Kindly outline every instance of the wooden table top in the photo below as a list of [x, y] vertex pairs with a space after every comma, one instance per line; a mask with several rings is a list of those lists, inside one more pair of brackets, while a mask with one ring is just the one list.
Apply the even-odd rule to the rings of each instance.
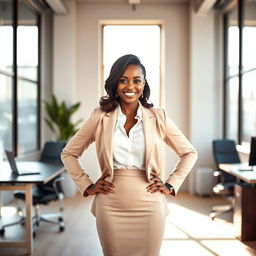
[[256, 170], [255, 166], [254, 169], [250, 166], [248, 166], [248, 163], [241, 163], [239, 164], [220, 164], [219, 167], [222, 170], [236, 177], [249, 183], [256, 183]]

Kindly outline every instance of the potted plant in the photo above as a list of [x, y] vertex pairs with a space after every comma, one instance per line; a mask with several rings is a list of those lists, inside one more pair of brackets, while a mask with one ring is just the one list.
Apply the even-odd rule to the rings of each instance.
[[[81, 119], [74, 123], [71, 120], [71, 116], [77, 111], [80, 106], [80, 103], [77, 103], [68, 107], [64, 101], [59, 103], [56, 97], [53, 94], [50, 101], [44, 101], [45, 106], [48, 117], [45, 117], [44, 119], [47, 125], [52, 132], [55, 136], [57, 141], [66, 141], [76, 133], [78, 129], [76, 128], [78, 124], [83, 120]], [[69, 175], [68, 176], [66, 172], [63, 174], [64, 178], [62, 182], [63, 189], [64, 191], [65, 197], [69, 197], [73, 196], [76, 192], [76, 187]]]
[[63, 101], [59, 103], [57, 100], [56, 96], [52, 95], [51, 100], [52, 101], [44, 101], [45, 106], [48, 117], [44, 119], [47, 125], [56, 137], [56, 140], [66, 141], [75, 134], [78, 129], [76, 128], [78, 124], [82, 121], [81, 119], [74, 123], [71, 120], [71, 116], [77, 111], [80, 106], [80, 103], [77, 103], [68, 107], [64, 101]]

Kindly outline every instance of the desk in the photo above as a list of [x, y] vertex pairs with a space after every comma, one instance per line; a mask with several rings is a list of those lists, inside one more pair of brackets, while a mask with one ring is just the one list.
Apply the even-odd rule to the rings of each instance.
[[240, 164], [220, 164], [219, 168], [224, 171], [246, 182], [244, 185], [235, 185], [234, 192], [234, 212], [233, 219], [235, 230], [235, 237], [241, 240], [244, 241], [256, 240], [256, 229], [255, 231], [256, 223], [256, 206], [255, 208], [256, 200], [256, 170], [250, 171], [245, 171], [250, 168], [247, 163], [242, 163]]
[[220, 164], [219, 167], [222, 170], [244, 181], [248, 183], [256, 183], [256, 170], [252, 171], [250, 170], [251, 168], [252, 167], [248, 166], [248, 163], [243, 163], [239, 164]]
[[0, 247], [21, 247], [27, 249], [27, 253], [32, 254], [33, 252], [33, 244], [32, 215], [32, 184], [44, 184], [53, 179], [62, 173], [65, 169], [63, 165], [54, 165], [46, 163], [40, 162], [17, 162], [18, 168], [27, 169], [32, 170], [30, 169], [40, 170], [40, 174], [24, 175], [18, 176], [12, 173], [8, 163], [4, 162], [0, 165], [0, 190], [26, 190], [26, 198], [25, 202], [26, 206], [26, 214], [25, 231], [26, 229], [25, 241], [17, 242], [6, 241], [4, 242], [0, 242]]

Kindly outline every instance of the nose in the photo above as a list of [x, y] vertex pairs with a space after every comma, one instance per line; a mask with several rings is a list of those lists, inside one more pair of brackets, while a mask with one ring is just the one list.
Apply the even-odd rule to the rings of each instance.
[[134, 86], [133, 80], [129, 80], [126, 87], [129, 88], [133, 88]]

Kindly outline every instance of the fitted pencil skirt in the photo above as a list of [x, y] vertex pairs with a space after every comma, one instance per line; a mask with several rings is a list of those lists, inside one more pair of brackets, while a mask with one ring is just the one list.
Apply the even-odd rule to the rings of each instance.
[[159, 192], [153, 193], [147, 192], [146, 188], [149, 184], [146, 177], [146, 172], [142, 170], [135, 170], [119, 169], [114, 171], [113, 183], [115, 192], [108, 195], [98, 193], [95, 197], [94, 202], [94, 211], [96, 218], [97, 228], [102, 248], [105, 256], [158, 256], [163, 236], [165, 223], [165, 218], [168, 213], [168, 209], [165, 196]]

